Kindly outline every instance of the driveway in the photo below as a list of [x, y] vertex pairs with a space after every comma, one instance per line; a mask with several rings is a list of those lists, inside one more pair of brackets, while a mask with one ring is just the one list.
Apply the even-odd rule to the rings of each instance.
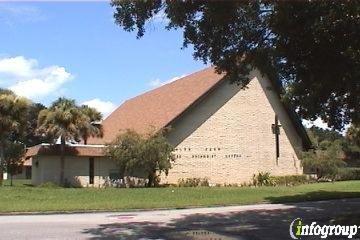
[[290, 239], [289, 232], [289, 224], [296, 218], [301, 218], [307, 223], [315, 221], [321, 224], [355, 224], [360, 225], [360, 199], [337, 200], [288, 204], [269, 204], [223, 207], [186, 209], [131, 212], [105, 213], [64, 214], [42, 215], [0, 216], [0, 239], [168, 239], [229, 240], [235, 239], [256, 240]]

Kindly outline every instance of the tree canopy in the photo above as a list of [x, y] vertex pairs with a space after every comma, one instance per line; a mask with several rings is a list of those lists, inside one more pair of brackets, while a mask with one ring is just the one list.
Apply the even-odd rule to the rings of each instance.
[[17, 174], [20, 167], [22, 167], [24, 162], [24, 158], [23, 158], [26, 151], [25, 150], [25, 146], [23, 143], [15, 141], [14, 142], [10, 141], [6, 141], [5, 146], [4, 157], [3, 168], [10, 176], [10, 186], [12, 186], [12, 181], [13, 175]]
[[48, 109], [41, 110], [38, 117], [38, 126], [37, 131], [41, 134], [43, 134], [51, 137], [54, 142], [60, 137], [63, 141], [71, 141], [77, 139], [80, 135], [79, 127], [82, 119], [82, 114], [80, 110], [77, 106], [74, 100], [67, 99], [63, 98], [60, 98], [53, 103]]
[[10, 91], [6, 90], [0, 90], [0, 141], [10, 138], [14, 135], [23, 133], [24, 129], [25, 129], [28, 110], [29, 103], [30, 103], [27, 99], [19, 97]]
[[64, 139], [64, 141], [75, 141], [79, 142], [81, 139], [85, 141], [90, 137], [102, 137], [102, 129], [100, 122], [102, 119], [102, 114], [95, 109], [84, 105], [81, 106], [77, 105], [74, 99], [60, 98], [55, 101], [52, 104], [49, 108], [45, 108], [38, 113], [37, 132], [41, 135], [46, 136], [54, 141], [55, 141], [60, 137]]
[[[17, 141], [23, 143], [26, 147], [30, 147], [38, 144], [44, 142], [49, 142], [49, 140], [46, 136], [37, 134], [36, 131], [37, 125], [38, 115], [41, 110], [46, 109], [46, 107], [39, 103], [34, 103], [27, 99], [18, 96], [10, 90], [0, 88], [0, 94], [4, 99], [0, 105], [1, 107], [0, 120], [2, 120], [3, 124], [1, 128], [2, 133], [6, 135], [9, 140], [13, 141]], [[21, 109], [16, 111], [21, 115], [18, 116], [12, 115], [8, 100], [11, 98], [15, 100], [22, 104], [26, 103], [26, 106], [22, 106]], [[9, 125], [9, 121], [15, 123], [17, 127], [12, 129]], [[16, 120], [15, 122], [12, 120]], [[11, 110], [14, 111], [15, 109]]]
[[110, 144], [106, 147], [106, 153], [109, 158], [117, 162], [119, 168], [120, 176], [131, 176], [144, 175], [148, 180], [147, 186], [151, 187], [157, 184], [159, 179], [159, 175], [163, 172], [167, 175], [172, 163], [174, 160], [174, 155], [172, 154], [173, 148], [167, 141], [162, 131], [151, 133], [146, 136], [141, 135], [131, 130], [128, 130], [120, 135]]
[[[335, 159], [340, 159], [345, 161], [348, 167], [360, 167], [360, 146], [358, 136], [357, 127], [353, 125], [348, 128], [345, 136], [344, 136], [333, 130], [326, 129], [322, 129], [314, 126], [306, 130], [312, 142], [314, 149], [317, 153], [318, 157], [324, 160], [332, 158]], [[306, 156], [308, 157], [312, 155], [311, 154]], [[328, 156], [325, 158], [321, 157]], [[311, 156], [314, 157], [314, 155]]]
[[103, 117], [102, 114], [95, 109], [90, 107], [86, 105], [82, 105], [80, 108], [81, 112], [82, 112], [83, 116], [82, 122], [80, 128], [80, 135], [84, 142], [84, 144], [87, 144], [87, 141], [89, 137], [103, 137], [103, 129], [101, 124], [100, 123]]
[[360, 6], [359, 1], [243, 1], [164, 1], [160, 0], [146, 1], [122, 1], [112, 0], [115, 22], [127, 31], [137, 31], [138, 39], [144, 35], [147, 22], [159, 16], [163, 16], [169, 20], [165, 29], [183, 29], [183, 47], [192, 46], [194, 50], [194, 58], [215, 65], [218, 72], [226, 72], [232, 81], [245, 86], [249, 81], [247, 75], [252, 69], [257, 68], [278, 86], [284, 101], [292, 105], [303, 118], [313, 120], [319, 117], [335, 129], [342, 129], [348, 122], [359, 123], [360, 119], [360, 50]]
[[12, 91], [0, 89], [0, 186], [2, 185], [3, 173], [3, 168], [6, 164], [5, 165], [6, 155], [6, 146], [12, 146], [11, 143], [15, 141], [16, 136], [20, 136], [23, 135], [26, 126], [26, 122], [28, 111], [29, 102], [27, 99], [16, 96]]

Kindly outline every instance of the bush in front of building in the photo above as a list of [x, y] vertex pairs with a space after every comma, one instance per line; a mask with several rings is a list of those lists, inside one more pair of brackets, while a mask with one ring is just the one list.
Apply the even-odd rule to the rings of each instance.
[[160, 180], [160, 176], [162, 172], [167, 175], [172, 163], [175, 159], [173, 153], [173, 147], [168, 143], [163, 131], [150, 132], [148, 135], [142, 135], [134, 131], [128, 130], [125, 133], [121, 134], [110, 144], [106, 148], [106, 155], [118, 164], [120, 175], [124, 177], [128, 176], [144, 178], [147, 178], [147, 186], [149, 187], [158, 186]]
[[209, 179], [207, 178], [186, 178], [184, 179], [182, 178], [178, 180], [178, 186], [181, 187], [209, 187]]
[[307, 175], [293, 175], [277, 176], [273, 176], [268, 172], [259, 172], [258, 174], [254, 174], [253, 177], [253, 186], [293, 186], [315, 182], [315, 180], [309, 176]]
[[338, 168], [336, 179], [338, 181], [356, 180], [360, 180], [360, 168], [340, 168], [339, 170]]
[[146, 187], [148, 183], [148, 180], [144, 178], [135, 177], [129, 176], [127, 176], [121, 179], [106, 179], [104, 185], [103, 183], [103, 187], [108, 188], [106, 187], [121, 188], [139, 188]]
[[274, 186], [274, 183], [269, 172], [259, 172], [258, 174], [254, 174], [252, 179], [253, 181], [253, 185], [256, 186]]
[[274, 186], [293, 186], [310, 183], [316, 182], [312, 178], [306, 175], [287, 175], [285, 176], [271, 176], [271, 180]]
[[[235, 183], [231, 183], [217, 184], [213, 185], [216, 187], [241, 187], [262, 186], [293, 186], [302, 184], [311, 183], [315, 182], [314, 179], [306, 175], [295, 175], [277, 176], [273, 176], [268, 172], [260, 172], [257, 174], [253, 174], [253, 182], [239, 184]], [[213, 186], [209, 182], [209, 178], [180, 178], [177, 185], [179, 187], [197, 187], [206, 186], [206, 187]]]

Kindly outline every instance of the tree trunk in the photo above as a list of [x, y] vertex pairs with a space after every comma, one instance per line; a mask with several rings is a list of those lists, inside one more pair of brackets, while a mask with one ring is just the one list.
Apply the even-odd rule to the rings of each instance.
[[153, 178], [152, 174], [149, 174], [148, 178], [148, 182], [147, 187], [152, 187], [153, 182]]
[[149, 187], [153, 187], [155, 179], [156, 171], [149, 173], [148, 178], [148, 182], [147, 186]]
[[65, 138], [63, 137], [61, 137], [60, 155], [60, 183], [63, 187], [65, 185], [64, 178], [64, 174], [65, 158], [65, 146], [66, 148]]
[[4, 154], [5, 149], [4, 151], [4, 146], [3, 142], [0, 141], [0, 186], [2, 186], [3, 182], [3, 168], [4, 158], [5, 158], [4, 156], [5, 152]]
[[10, 173], [10, 186], [13, 186], [13, 175], [14, 174]]

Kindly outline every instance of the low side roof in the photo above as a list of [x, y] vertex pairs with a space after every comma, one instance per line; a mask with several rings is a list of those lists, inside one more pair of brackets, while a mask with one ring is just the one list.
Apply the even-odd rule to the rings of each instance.
[[23, 166], [32, 166], [32, 159], [30, 158], [27, 159], [26, 158], [23, 164]]
[[88, 140], [88, 144], [101, 144], [108, 143], [115, 139], [119, 132], [127, 129], [131, 129], [143, 134], [153, 129], [158, 130], [165, 127], [205, 94], [216, 86], [223, 79], [224, 75], [215, 73], [214, 67], [210, 67], [203, 70], [199, 71], [175, 81], [150, 91], [126, 101], [102, 122], [104, 133], [103, 138], [92, 138]]
[[[79, 146], [73, 145], [66, 145], [65, 150], [65, 155], [78, 156], [100, 157], [105, 155], [103, 147], [96, 146], [78, 145]], [[61, 151], [60, 150], [60, 145], [58, 144], [53, 145], [47, 144], [41, 144], [28, 148], [24, 158], [28, 158], [39, 155], [60, 155]]]

